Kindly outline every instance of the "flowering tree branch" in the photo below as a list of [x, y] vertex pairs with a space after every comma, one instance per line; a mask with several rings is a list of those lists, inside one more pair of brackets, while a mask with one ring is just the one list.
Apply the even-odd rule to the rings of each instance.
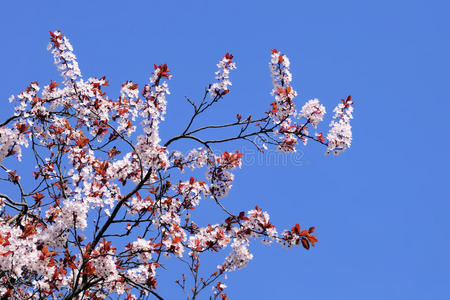
[[[224, 282], [218, 281], [225, 273], [245, 267], [252, 258], [249, 248], [251, 239], [261, 238], [264, 243], [276, 242], [288, 248], [298, 244], [307, 250], [317, 242], [313, 228], [301, 229], [299, 223], [280, 233], [270, 221], [269, 214], [258, 207], [247, 212], [232, 213], [222, 202], [231, 188], [234, 179], [233, 170], [243, 165], [240, 151], [215, 153], [215, 144], [231, 144], [235, 141], [247, 141], [264, 153], [270, 146], [287, 153], [294, 152], [299, 142], [306, 144], [309, 139], [324, 145], [327, 152], [340, 153], [350, 146], [352, 138], [350, 122], [354, 103], [349, 95], [336, 107], [328, 134], [309, 131], [317, 128], [325, 114], [325, 107], [316, 99], [310, 100], [298, 111], [293, 100], [298, 95], [291, 85], [292, 77], [288, 57], [272, 49], [270, 68], [272, 75], [274, 100], [265, 114], [259, 117], [236, 115], [236, 120], [223, 124], [210, 124], [196, 128], [197, 118], [230, 93], [230, 72], [236, 68], [232, 55], [228, 53], [219, 61], [216, 82], [209, 84], [199, 104], [185, 97], [194, 110], [183, 132], [162, 143], [159, 134], [160, 123], [164, 120], [169, 92], [168, 83], [172, 75], [166, 64], [156, 65], [149, 81], [140, 91], [138, 85], [128, 80], [123, 84], [118, 99], [109, 98], [103, 88], [109, 84], [105, 77], [84, 79], [68, 39], [58, 31], [50, 32], [50, 43], [48, 47], [63, 78], [62, 86], [52, 81], [42, 89], [33, 81], [23, 92], [9, 99], [16, 104], [14, 115], [0, 124], [0, 159], [3, 182], [18, 190], [8, 189], [8, 194], [0, 193], [0, 294], [1, 298], [38, 299], [49, 297], [67, 299], [102, 299], [114, 294], [127, 299], [136, 299], [146, 296], [163, 299], [158, 290], [158, 274], [163, 271], [162, 257], [172, 258], [186, 266], [189, 278], [184, 274], [175, 281], [189, 299], [195, 299], [207, 287], [213, 287], [212, 299], [227, 299]], [[227, 217], [217, 223], [200, 227], [190, 213], [209, 197]], [[227, 248], [231, 249], [227, 257], [213, 271], [199, 272], [203, 253], [221, 252]], [[20, 163], [24, 147], [32, 148], [25, 153], [34, 159], [37, 170], [31, 171], [25, 166], [18, 171], [10, 169], [16, 159]], [[200, 146], [185, 154], [171, 148], [181, 140], [193, 140]], [[199, 179], [184, 175], [186, 169], [206, 169], [206, 177]], [[229, 137], [213, 138], [216, 129], [229, 130]], [[32, 175], [26, 181], [21, 178], [27, 173]], [[254, 138], [261, 140], [263, 145], [255, 143]]]

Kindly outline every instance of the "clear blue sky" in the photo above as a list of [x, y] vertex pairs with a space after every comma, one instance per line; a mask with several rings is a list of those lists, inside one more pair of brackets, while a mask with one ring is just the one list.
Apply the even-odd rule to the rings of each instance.
[[[20, 92], [31, 81], [36, 80], [43, 84], [59, 77], [47, 50], [48, 30], [61, 29], [73, 43], [84, 77], [107, 75], [110, 80], [109, 95], [117, 95], [122, 81], [132, 80], [142, 84], [149, 78], [153, 63], [167, 63], [175, 76], [169, 83], [172, 93], [169, 97], [167, 120], [162, 126], [162, 137], [166, 138], [180, 131], [188, 109], [183, 96], [199, 97], [216, 69], [216, 61], [227, 51], [234, 53], [238, 68], [232, 75], [232, 92], [205, 122], [232, 120], [236, 112], [257, 114], [265, 112], [272, 99], [270, 95], [271, 83], [268, 66], [269, 50], [275, 48], [284, 51], [291, 59], [294, 86], [299, 92], [297, 103], [316, 97], [327, 107], [328, 117], [339, 99], [351, 93], [356, 103], [353, 124], [354, 141], [350, 150], [338, 157], [323, 157], [323, 149], [314, 144], [302, 149], [301, 163], [276, 166], [272, 163], [251, 165], [239, 171], [226, 205], [233, 209], [247, 210], [257, 204], [270, 212], [274, 222], [282, 228], [297, 223], [316, 226], [319, 243], [310, 251], [299, 249], [286, 250], [276, 245], [267, 247], [254, 242], [254, 260], [242, 271], [230, 273], [228, 282], [230, 299], [450, 299], [450, 255], [449, 136], [450, 4], [446, 1], [302, 1], [4, 1], [0, 13], [1, 43], [0, 52], [0, 95], [2, 103], [1, 120], [12, 111], [7, 100], [11, 94]], [[168, 299], [178, 298], [178, 291], [173, 287], [162, 287]]]

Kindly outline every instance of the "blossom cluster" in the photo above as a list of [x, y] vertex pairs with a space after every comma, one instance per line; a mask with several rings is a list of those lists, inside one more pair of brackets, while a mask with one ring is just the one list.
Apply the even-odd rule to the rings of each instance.
[[307, 101], [302, 108], [301, 112], [301, 116], [306, 118], [314, 127], [315, 128], [317, 128], [317, 125], [322, 121], [324, 116], [326, 112], [325, 107], [321, 104], [319, 104], [319, 100], [317, 99]]
[[218, 82], [211, 84], [208, 90], [212, 99], [218, 96], [223, 96], [229, 92], [228, 86], [233, 85], [229, 79], [229, 74], [231, 70], [236, 69], [236, 65], [232, 60], [234, 56], [226, 52], [226, 55], [221, 59], [217, 65], [219, 69], [216, 73], [216, 78]]
[[231, 153], [225, 152], [219, 156], [213, 155], [213, 157], [208, 160], [208, 162], [210, 169], [208, 173], [208, 178], [212, 182], [209, 188], [210, 192], [214, 198], [222, 198], [227, 195], [232, 186], [231, 182], [232, 183], [234, 179], [234, 174], [230, 172], [237, 167], [241, 167], [242, 163], [241, 159], [243, 154], [238, 151]]
[[327, 136], [329, 143], [328, 147], [329, 151], [334, 150], [334, 153], [337, 154], [342, 153], [346, 148], [350, 147], [352, 139], [352, 134], [350, 122], [352, 118], [353, 109], [351, 96], [349, 96], [345, 99], [341, 99], [341, 103], [334, 109], [335, 114], [333, 117], [334, 120], [330, 123], [331, 128]]
[[67, 37], [63, 36], [59, 30], [53, 32], [49, 31], [51, 36], [50, 41], [46, 49], [51, 50], [54, 57], [54, 61], [58, 69], [67, 82], [75, 80], [81, 76], [81, 74], [75, 54], [73, 52], [73, 48], [69, 41]]
[[178, 168], [182, 172], [184, 172], [184, 168], [188, 168], [192, 171], [196, 169], [201, 168], [207, 164], [208, 160], [208, 153], [206, 149], [202, 148], [197, 148], [191, 150], [188, 155], [184, 158], [181, 152], [175, 150], [172, 154], [172, 162], [171, 160], [172, 165]]

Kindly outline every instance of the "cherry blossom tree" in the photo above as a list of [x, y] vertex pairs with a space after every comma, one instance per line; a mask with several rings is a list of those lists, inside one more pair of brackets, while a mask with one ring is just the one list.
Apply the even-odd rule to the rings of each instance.
[[[0, 194], [0, 294], [2, 298], [29, 299], [57, 298], [66, 299], [102, 299], [112, 296], [129, 299], [151, 298], [164, 299], [158, 289], [159, 272], [171, 272], [163, 269], [167, 259], [184, 265], [186, 272], [174, 275], [174, 284], [184, 291], [187, 299], [195, 299], [202, 292], [214, 299], [226, 299], [224, 277], [226, 273], [245, 267], [252, 258], [249, 241], [260, 238], [265, 244], [275, 242], [289, 248], [298, 245], [308, 249], [317, 242], [313, 226], [305, 230], [296, 223], [292, 228], [280, 231], [271, 223], [268, 213], [257, 206], [250, 211], [234, 212], [227, 209], [223, 201], [232, 186], [234, 178], [233, 170], [242, 166], [241, 151], [218, 152], [216, 148], [221, 143], [231, 148], [236, 141], [248, 142], [262, 152], [272, 149], [287, 153], [296, 151], [299, 143], [316, 142], [324, 145], [327, 153], [339, 154], [351, 145], [352, 137], [350, 122], [353, 109], [350, 95], [336, 107], [327, 135], [315, 130], [325, 116], [325, 108], [317, 99], [309, 100], [298, 111], [294, 102], [297, 93], [291, 85], [292, 77], [288, 57], [277, 50], [272, 50], [269, 65], [273, 80], [272, 101], [267, 112], [258, 117], [238, 115], [229, 123], [195, 127], [196, 120], [230, 92], [230, 72], [236, 68], [232, 55], [228, 53], [219, 61], [214, 83], [207, 85], [203, 98], [196, 101], [186, 98], [192, 108], [192, 114], [186, 117], [185, 130], [164, 142], [159, 138], [159, 127], [165, 116], [171, 74], [167, 64], [155, 65], [148, 83], [141, 88], [132, 81], [123, 82], [118, 99], [109, 98], [103, 88], [109, 84], [106, 78], [82, 77], [72, 46], [60, 31], [50, 32], [49, 48], [63, 79], [61, 84], [53, 81], [42, 87], [34, 81], [23, 91], [9, 100], [15, 104], [15, 113], [0, 124], [0, 166], [4, 174], [1, 178], [9, 187]], [[198, 225], [191, 214], [203, 201], [212, 201], [226, 217], [206, 226]], [[201, 268], [203, 254], [224, 252], [224, 258], [215, 269], [208, 270]], [[23, 153], [36, 165], [35, 171], [10, 167], [20, 165]], [[199, 146], [186, 153], [177, 152], [176, 144], [189, 140]], [[214, 131], [219, 128], [232, 133], [226, 138], [214, 138]], [[193, 177], [197, 168], [205, 177]], [[263, 143], [254, 143], [256, 137]]]

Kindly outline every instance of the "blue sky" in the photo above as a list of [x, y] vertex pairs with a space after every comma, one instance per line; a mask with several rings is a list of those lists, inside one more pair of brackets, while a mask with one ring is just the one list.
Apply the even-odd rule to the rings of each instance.
[[[287, 54], [291, 61], [294, 88], [298, 91], [297, 106], [316, 96], [327, 107], [328, 119], [339, 99], [351, 94], [356, 102], [353, 125], [354, 140], [350, 150], [338, 157], [324, 156], [322, 146], [301, 147], [296, 164], [249, 164], [236, 173], [236, 180], [225, 205], [237, 211], [250, 209], [256, 204], [269, 211], [273, 220], [281, 229], [297, 223], [316, 227], [319, 244], [309, 252], [299, 249], [286, 250], [276, 245], [266, 246], [254, 242], [254, 260], [242, 271], [230, 273], [227, 282], [231, 299], [450, 299], [450, 225], [448, 135], [450, 47], [450, 4], [446, 1], [243, 1], [44, 1], [9, 1], [2, 3], [0, 18], [2, 45], [0, 49], [0, 96], [4, 104], [0, 116], [3, 120], [12, 110], [7, 100], [11, 94], [20, 92], [32, 80], [45, 84], [59, 76], [47, 51], [48, 30], [62, 29], [74, 46], [84, 77], [107, 75], [110, 81], [109, 96], [117, 96], [122, 82], [129, 80], [144, 84], [150, 75], [153, 64], [167, 63], [175, 76], [169, 83], [172, 93], [169, 97], [167, 120], [161, 127], [163, 140], [179, 132], [185, 123], [187, 107], [184, 97], [198, 98], [213, 77], [218, 59], [227, 51], [234, 54], [238, 69], [231, 74], [232, 92], [202, 121], [216, 123], [233, 119], [236, 113], [260, 115], [267, 110], [270, 102], [271, 81], [268, 66], [270, 49], [276, 48]], [[167, 299], [179, 297], [175, 287], [163, 286]]]

